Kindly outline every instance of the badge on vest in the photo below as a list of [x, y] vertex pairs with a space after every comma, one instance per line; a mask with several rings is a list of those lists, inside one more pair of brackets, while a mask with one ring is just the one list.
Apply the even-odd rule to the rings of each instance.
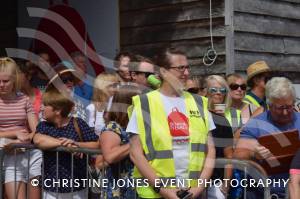
[[201, 116], [199, 110], [190, 110], [190, 117], [200, 118]]
[[184, 113], [179, 112], [177, 108], [173, 108], [171, 113], [168, 116], [168, 122], [170, 130], [170, 132], [173, 137], [184, 136], [189, 136], [189, 126], [188, 119]]

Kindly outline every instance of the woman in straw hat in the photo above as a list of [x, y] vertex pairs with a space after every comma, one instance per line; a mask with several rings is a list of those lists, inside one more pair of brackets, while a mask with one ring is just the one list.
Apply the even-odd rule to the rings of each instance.
[[74, 95], [74, 86], [78, 84], [79, 82], [79, 78], [77, 78], [75, 71], [72, 67], [72, 63], [65, 61], [63, 61], [54, 67], [55, 72], [50, 79], [50, 80], [46, 88], [46, 92], [50, 90], [55, 89], [59, 90], [60, 92], [72, 97], [72, 99], [75, 104], [74, 110], [72, 111], [72, 115], [75, 117], [79, 117], [84, 120], [86, 121], [86, 118], [87, 120], [85, 108], [82, 102], [81, 101], [82, 99], [78, 96]]

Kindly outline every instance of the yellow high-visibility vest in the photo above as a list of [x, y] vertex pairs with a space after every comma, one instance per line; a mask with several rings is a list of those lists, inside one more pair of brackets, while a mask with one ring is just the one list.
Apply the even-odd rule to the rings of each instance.
[[261, 106], [257, 100], [253, 97], [251, 95], [247, 95], [244, 97], [244, 101], [255, 105], [255, 106], [260, 107]]
[[[164, 110], [164, 106], [159, 91], [156, 90], [143, 95], [133, 97], [134, 110], [135, 110], [137, 118], [138, 128], [139, 135], [144, 153], [149, 163], [154, 170], [156, 174], [161, 180], [168, 179], [173, 179], [176, 177], [175, 170], [175, 165], [173, 157], [172, 144], [172, 140], [166, 114]], [[197, 95], [193, 95], [187, 92], [183, 92], [187, 115], [189, 123], [189, 151], [186, 152], [190, 154], [189, 156], [188, 177], [190, 179], [190, 186], [194, 187], [197, 186], [197, 180], [200, 176], [205, 161], [207, 148], [207, 141], [209, 129], [208, 114], [208, 103], [207, 98]], [[147, 186], [137, 187], [138, 196], [144, 198], [160, 198], [161, 196], [152, 189], [154, 188]], [[133, 177], [139, 179], [144, 177], [138, 172], [138, 170], [135, 166], [133, 173]]]
[[241, 128], [241, 111], [237, 109], [230, 107], [232, 108], [226, 108], [224, 115], [225, 117], [228, 121], [232, 128], [233, 132], [235, 132], [240, 126]]

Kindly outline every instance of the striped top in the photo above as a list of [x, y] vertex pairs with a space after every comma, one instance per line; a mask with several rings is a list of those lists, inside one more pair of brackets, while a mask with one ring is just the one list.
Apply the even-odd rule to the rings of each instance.
[[27, 119], [27, 114], [29, 113], [33, 113], [34, 115], [34, 111], [31, 103], [28, 96], [25, 95], [21, 93], [18, 93], [15, 99], [11, 100], [4, 100], [0, 98], [0, 133], [5, 131], [24, 130], [28, 130]]

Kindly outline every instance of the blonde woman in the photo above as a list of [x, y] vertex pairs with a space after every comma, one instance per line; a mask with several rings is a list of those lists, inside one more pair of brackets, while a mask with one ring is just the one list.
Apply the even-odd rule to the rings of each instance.
[[[209, 108], [212, 113], [212, 117], [216, 127], [211, 133], [215, 144], [216, 150], [216, 158], [232, 158], [233, 154], [233, 131], [230, 123], [227, 117], [232, 116], [228, 113], [230, 113], [230, 107], [231, 101], [230, 97], [228, 93], [229, 88], [224, 78], [220, 76], [216, 75], [211, 75], [206, 78], [207, 91], [207, 95], [209, 104]], [[225, 182], [222, 186], [213, 186], [208, 189], [208, 198], [221, 199], [225, 199], [229, 189], [230, 188], [225, 186]], [[233, 171], [229, 168], [225, 169], [216, 167], [213, 172], [212, 179], [230, 179]]]
[[244, 98], [246, 94], [246, 91], [247, 87], [245, 79], [240, 75], [238, 74], [231, 74], [227, 76], [227, 82], [229, 86], [230, 89], [229, 94], [230, 95], [232, 100], [231, 107], [237, 109], [241, 111], [242, 124], [244, 124], [247, 122], [258, 107], [257, 107], [253, 104], [248, 103], [244, 101]]
[[89, 126], [95, 128], [95, 132], [98, 136], [105, 125], [104, 116], [105, 111], [111, 106], [111, 103], [112, 97], [116, 91], [116, 90], [118, 83], [118, 77], [114, 74], [106, 73], [102, 73], [96, 77], [94, 84], [94, 90], [92, 99], [92, 103], [88, 105], [86, 109], [87, 117], [87, 122]]
[[[18, 91], [19, 77], [17, 66], [14, 60], [8, 57], [0, 58], [0, 137], [1, 147], [5, 146], [10, 143], [30, 143], [35, 132], [37, 123], [37, 119], [29, 97]], [[26, 190], [28, 190], [29, 198], [36, 199], [40, 198], [40, 188], [31, 186], [29, 182], [31, 179], [36, 178], [41, 175], [41, 169], [42, 155], [40, 150], [32, 150], [18, 153], [16, 155], [8, 153], [4, 156], [3, 167], [4, 185], [6, 198], [10, 199], [17, 198], [26, 198]]]

